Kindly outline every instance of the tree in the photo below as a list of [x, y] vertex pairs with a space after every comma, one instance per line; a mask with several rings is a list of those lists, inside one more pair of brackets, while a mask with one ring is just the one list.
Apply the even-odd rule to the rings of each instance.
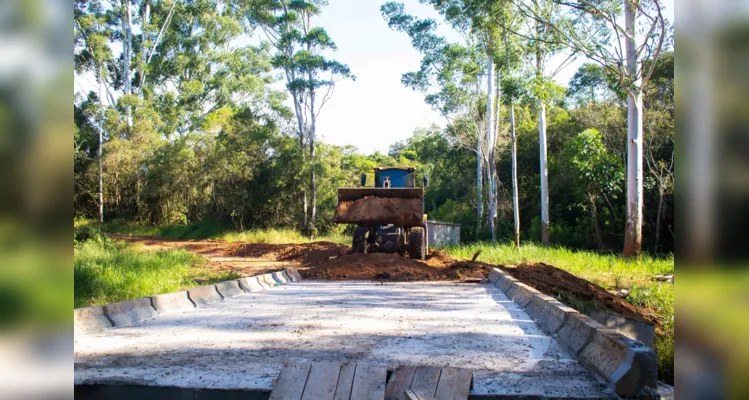
[[664, 47], [670, 27], [663, 16], [660, 0], [606, 0], [594, 2], [583, 0], [572, 1], [550, 0], [562, 6], [566, 12], [557, 18], [542, 15], [520, 0], [512, 0], [518, 9], [556, 31], [572, 49], [579, 52], [600, 65], [617, 77], [621, 88], [628, 94], [627, 196], [625, 239], [622, 255], [632, 256], [640, 253], [642, 246], [643, 196], [643, 125], [642, 92], [654, 70], [655, 63], [646, 64], [643, 60], [658, 59]]
[[577, 135], [573, 140], [569, 142], [565, 151], [565, 156], [572, 166], [574, 176], [582, 183], [587, 196], [598, 248], [604, 251], [605, 245], [601, 232], [598, 217], [598, 207], [599, 197], [603, 197], [607, 205], [612, 208], [610, 197], [615, 196], [621, 191], [620, 184], [623, 180], [623, 172], [620, 164], [616, 158], [608, 153], [602, 141], [601, 133], [594, 129], [588, 129]]
[[[404, 74], [401, 81], [404, 85], [422, 93], [426, 102], [442, 115], [448, 123], [449, 131], [461, 145], [475, 153], [476, 157], [476, 207], [477, 223], [476, 228], [478, 234], [483, 216], [483, 176], [485, 160], [488, 172], [494, 160], [486, 160], [490, 145], [488, 140], [491, 136], [491, 80], [487, 79], [486, 105], [482, 104], [483, 64], [488, 66], [486, 77], [490, 76], [493, 71], [486, 47], [477, 45], [478, 38], [465, 25], [455, 20], [452, 25], [459, 29], [463, 27], [462, 33], [465, 43], [450, 43], [444, 38], [436, 34], [437, 23], [430, 19], [418, 19], [405, 13], [404, 4], [391, 2], [381, 6], [381, 12], [391, 28], [408, 34], [414, 48], [422, 54], [420, 70]], [[492, 176], [488, 176], [490, 185], [493, 181]], [[493, 219], [490, 211], [489, 220]]]
[[313, 237], [317, 210], [317, 189], [316, 174], [318, 166], [315, 156], [317, 119], [325, 103], [330, 99], [337, 79], [349, 78], [355, 79], [348, 66], [337, 61], [325, 58], [321, 53], [327, 50], [336, 50], [335, 44], [323, 28], [313, 26], [312, 17], [319, 14], [326, 2], [319, 0], [307, 2], [301, 1], [280, 1], [268, 0], [251, 4], [247, 10], [250, 21], [261, 25], [277, 51], [272, 58], [274, 67], [283, 69], [286, 80], [287, 89], [292, 96], [297, 123], [297, 132], [301, 148], [307, 146], [310, 165], [309, 191], [311, 198], [311, 209], [307, 220], [307, 191], [304, 192], [304, 214], [305, 224]]
[[98, 133], [97, 161], [98, 167], [98, 217], [100, 222], [104, 222], [104, 199], [102, 159], [102, 150], [104, 142], [104, 87], [107, 76], [106, 64], [111, 61], [112, 55], [107, 38], [112, 34], [106, 23], [106, 13], [100, 1], [91, 1], [77, 3], [74, 12], [74, 51], [75, 69], [77, 73], [92, 72], [96, 78], [98, 89], [98, 112], [96, 125]]

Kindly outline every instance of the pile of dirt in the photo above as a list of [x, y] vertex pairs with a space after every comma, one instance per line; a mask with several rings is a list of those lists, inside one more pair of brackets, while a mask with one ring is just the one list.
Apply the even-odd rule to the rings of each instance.
[[388, 198], [382, 197], [369, 196], [353, 201], [343, 201], [339, 202], [336, 208], [334, 222], [363, 223], [379, 223], [412, 226], [421, 224], [423, 219], [423, 200], [420, 198]]
[[642, 321], [648, 320], [630, 304], [621, 298], [613, 295], [601, 287], [558, 268], [542, 263], [524, 263], [516, 267], [502, 267], [502, 269], [518, 280], [546, 294], [551, 295], [567, 303], [577, 303], [590, 304], [600, 310], [614, 313], [629, 318]]
[[377, 280], [400, 281], [448, 280], [449, 278], [444, 271], [419, 261], [410, 259], [396, 254], [379, 253], [365, 254], [356, 253], [354, 254], [347, 254], [314, 267], [299, 271], [303, 278], [308, 279], [343, 280]]
[[240, 257], [248, 257], [270, 259], [278, 261], [295, 262], [307, 266], [317, 265], [327, 261], [333, 257], [340, 257], [348, 251], [349, 246], [343, 245], [337, 243], [321, 241], [317, 242], [301, 244], [277, 244], [255, 243], [239, 243], [231, 245], [226, 251], [230, 255]]

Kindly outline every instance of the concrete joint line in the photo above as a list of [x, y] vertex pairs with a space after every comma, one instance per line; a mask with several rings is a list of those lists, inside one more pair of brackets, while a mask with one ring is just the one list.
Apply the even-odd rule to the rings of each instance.
[[224, 296], [222, 295], [218, 289], [215, 284], [213, 285], [212, 285], [214, 289], [219, 295], [221, 297], [221, 301], [225, 300]]

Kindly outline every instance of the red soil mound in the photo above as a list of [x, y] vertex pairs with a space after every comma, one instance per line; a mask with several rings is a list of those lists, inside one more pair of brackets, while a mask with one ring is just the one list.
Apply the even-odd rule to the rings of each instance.
[[608, 311], [631, 319], [646, 320], [633, 306], [622, 299], [613, 295], [601, 287], [558, 268], [542, 263], [524, 263], [516, 267], [503, 267], [502, 269], [517, 279], [542, 292], [556, 297], [565, 302], [582, 302], [590, 304], [602, 311]]

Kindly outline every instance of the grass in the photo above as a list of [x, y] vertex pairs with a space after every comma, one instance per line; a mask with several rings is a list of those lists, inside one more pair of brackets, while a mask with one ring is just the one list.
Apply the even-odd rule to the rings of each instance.
[[210, 283], [239, 278], [235, 273], [214, 271], [201, 267], [206, 261], [201, 257], [182, 249], [177, 250], [173, 249], [155, 251], [147, 250], [145, 246], [122, 243], [115, 243], [103, 237], [78, 243], [74, 247], [74, 303], [76, 308], [94, 305], [98, 305], [180, 290]]
[[[657, 317], [659, 330], [654, 347], [659, 359], [659, 378], [668, 383], [673, 383], [674, 341], [674, 285], [655, 282], [650, 277], [659, 274], [673, 274], [675, 265], [673, 256], [658, 258], [643, 255], [636, 259], [626, 259], [614, 254], [603, 254], [587, 251], [578, 251], [560, 247], [547, 247], [525, 242], [519, 251], [510, 243], [493, 245], [486, 243], [478, 243], [447, 247], [443, 250], [451, 256], [460, 259], [471, 259], [476, 251], [482, 250], [478, 260], [493, 264], [516, 265], [526, 262], [543, 262], [564, 270], [610, 290], [625, 288], [631, 290], [626, 299], [644, 314]], [[586, 308], [584, 304], [570, 304], [574, 307]]]
[[270, 229], [237, 231], [227, 224], [213, 220], [207, 220], [185, 225], [154, 226], [136, 222], [122, 221], [112, 221], [101, 224], [96, 221], [82, 219], [75, 222], [76, 227], [88, 226], [97, 228], [103, 232], [121, 234], [133, 236], [158, 236], [176, 239], [195, 240], [202, 240], [209, 239], [230, 242], [268, 243], [273, 244], [300, 243], [307, 243], [317, 241], [327, 241], [346, 244], [351, 243], [351, 237], [340, 230], [312, 239], [293, 229]]

